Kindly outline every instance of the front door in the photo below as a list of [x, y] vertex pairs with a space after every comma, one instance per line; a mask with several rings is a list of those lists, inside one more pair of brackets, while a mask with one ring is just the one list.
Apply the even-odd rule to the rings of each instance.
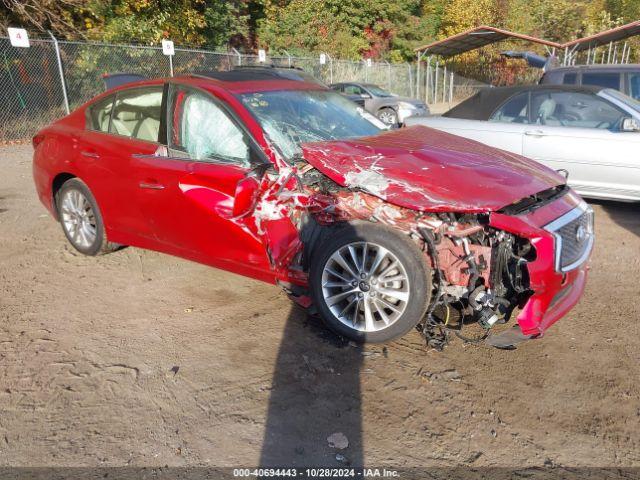
[[270, 266], [265, 248], [259, 237], [247, 224], [243, 218], [236, 218], [233, 211], [238, 183], [243, 181], [252, 168], [252, 150], [246, 134], [225, 110], [224, 105], [207, 92], [172, 84], [167, 105], [168, 157], [156, 156], [140, 158], [136, 175], [142, 184], [138, 194], [139, 202], [158, 240], [169, 250], [198, 261], [243, 274], [270, 271]]

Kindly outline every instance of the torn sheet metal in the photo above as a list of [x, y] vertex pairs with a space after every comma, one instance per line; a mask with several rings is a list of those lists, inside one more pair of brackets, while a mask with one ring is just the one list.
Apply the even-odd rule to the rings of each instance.
[[495, 210], [522, 198], [564, 183], [564, 179], [558, 174], [531, 160], [466, 139], [422, 126], [414, 126], [357, 139], [302, 144], [304, 159], [340, 185], [365, 191], [395, 205], [422, 211], [451, 211], [484, 212]]

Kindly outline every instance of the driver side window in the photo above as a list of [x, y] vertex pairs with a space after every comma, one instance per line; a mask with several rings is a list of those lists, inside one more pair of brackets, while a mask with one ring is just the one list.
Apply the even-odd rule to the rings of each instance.
[[243, 132], [213, 98], [201, 91], [178, 87], [173, 94], [173, 106], [170, 121], [170, 147], [188, 154], [191, 158], [204, 161], [211, 160], [223, 161], [248, 167], [250, 154], [248, 143]]
[[358, 86], [354, 85], [345, 85], [344, 88], [344, 93], [348, 95], [360, 95], [364, 93], [365, 93], [363, 89]]
[[578, 92], [543, 91], [532, 94], [531, 107], [535, 123], [542, 125], [581, 128], [613, 129], [618, 127], [626, 114], [605, 100], [593, 94]]

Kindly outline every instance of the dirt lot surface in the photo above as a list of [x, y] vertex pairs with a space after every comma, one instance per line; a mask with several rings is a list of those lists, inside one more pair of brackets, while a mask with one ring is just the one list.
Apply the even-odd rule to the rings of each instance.
[[[509, 352], [464, 344], [456, 338], [443, 352], [427, 351], [417, 331], [388, 346], [358, 347], [338, 340], [292, 304], [276, 287], [161, 254], [130, 248], [100, 258], [81, 257], [67, 243], [60, 228], [37, 200], [31, 177], [31, 146], [0, 147], [0, 466], [150, 466], [363, 465], [375, 467], [467, 466], [544, 467], [619, 467], [640, 466], [640, 254], [640, 217], [637, 206], [605, 202], [595, 203], [597, 242], [588, 288], [582, 302], [543, 337]], [[326, 438], [338, 431], [347, 437], [347, 449], [331, 447]]]

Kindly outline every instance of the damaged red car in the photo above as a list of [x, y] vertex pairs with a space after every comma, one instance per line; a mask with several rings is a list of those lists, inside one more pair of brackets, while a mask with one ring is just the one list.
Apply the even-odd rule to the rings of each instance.
[[[506, 347], [539, 336], [577, 303], [585, 287], [588, 262], [594, 240], [592, 211], [559, 174], [526, 158], [421, 126], [391, 130], [360, 107], [294, 69], [255, 68], [137, 82], [110, 89], [34, 136], [34, 179], [40, 199], [60, 223], [69, 242], [81, 253], [94, 256], [128, 245], [160, 251], [279, 285], [297, 302], [316, 311], [332, 330], [355, 341], [384, 342], [401, 336], [417, 326], [425, 331], [445, 326], [453, 309], [461, 314], [463, 323], [478, 322], [492, 345]], [[511, 321], [517, 319], [498, 333], [493, 328]]]

